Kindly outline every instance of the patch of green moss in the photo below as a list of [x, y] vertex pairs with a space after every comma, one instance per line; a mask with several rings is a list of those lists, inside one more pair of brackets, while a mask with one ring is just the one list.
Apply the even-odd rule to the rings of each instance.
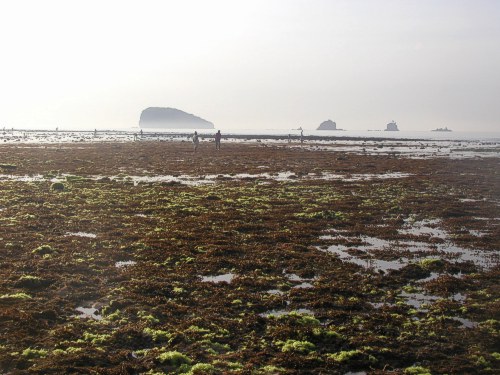
[[102, 344], [109, 340], [111, 336], [108, 334], [95, 334], [87, 332], [85, 332], [83, 337], [85, 341], [89, 342], [95, 345]]
[[21, 292], [22, 293], [9, 294], [5, 294], [0, 296], [0, 299], [29, 299], [33, 298], [29, 295]]
[[22, 275], [19, 279], [17, 283], [17, 285], [22, 287], [29, 288], [34, 288], [42, 286], [47, 281], [37, 276], [31, 275]]
[[438, 258], [425, 258], [427, 259], [422, 259], [419, 263], [424, 269], [431, 270], [441, 269], [445, 264], [443, 260]]
[[339, 351], [341, 352], [327, 354], [327, 357], [332, 360], [336, 362], [340, 362], [341, 363], [349, 361], [353, 357], [361, 355], [363, 353], [359, 350], [352, 350], [348, 351]]
[[154, 342], [167, 341], [172, 338], [172, 334], [167, 331], [162, 330], [158, 330], [146, 327], [145, 329], [144, 327], [143, 334], [146, 336], [151, 337], [151, 338]]
[[55, 253], [58, 252], [49, 245], [42, 245], [32, 250], [32, 252], [33, 254], [45, 256], [43, 255], [50, 255]]
[[189, 364], [191, 363], [191, 359], [185, 355], [177, 351], [167, 351], [169, 352], [161, 353], [157, 358], [157, 359], [160, 363], [176, 367], [178, 367], [183, 364]]
[[145, 321], [149, 323], [158, 323], [159, 321], [159, 319], [158, 319], [151, 314], [146, 313], [148, 312], [143, 311], [139, 311], [137, 314], [138, 317], [143, 321]]
[[48, 355], [48, 351], [43, 349], [38, 349], [26, 348], [21, 354], [22, 356], [28, 359], [40, 358], [44, 358]]
[[210, 330], [205, 328], [199, 327], [195, 325], [191, 325], [186, 331], [194, 333], [210, 333]]
[[319, 219], [333, 220], [337, 220], [344, 221], [345, 217], [344, 213], [337, 211], [318, 211], [314, 212], [308, 212], [296, 213], [294, 217], [312, 220]]
[[257, 370], [257, 374], [262, 375], [273, 375], [281, 373], [286, 373], [286, 369], [284, 369], [284, 368], [271, 365], [267, 365], [262, 367]]
[[[282, 344], [282, 352], [291, 352], [308, 353], [315, 350], [315, 345], [312, 343], [308, 341], [301, 341], [289, 339], [290, 340], [288, 340]], [[281, 343], [277, 343], [278, 345]]]
[[421, 366], [413, 366], [405, 368], [404, 373], [410, 375], [432, 375], [429, 369], [426, 368]]
[[215, 367], [211, 364], [202, 363], [198, 363], [194, 365], [193, 365], [190, 370], [186, 375], [204, 375], [215, 374], [217, 371]]

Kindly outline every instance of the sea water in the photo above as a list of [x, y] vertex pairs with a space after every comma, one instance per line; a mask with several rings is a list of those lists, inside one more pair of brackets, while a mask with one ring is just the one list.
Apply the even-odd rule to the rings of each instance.
[[[448, 132], [430, 131], [409, 131], [357, 130], [338, 130], [334, 131], [310, 129], [303, 129], [303, 136], [343, 138], [356, 138], [365, 139], [369, 138], [378, 139], [439, 140], [500, 142], [500, 131], [491, 132], [455, 131]], [[146, 128], [142, 131], [145, 135], [158, 134], [164, 136], [169, 134], [173, 136], [177, 135], [194, 133], [195, 130], [202, 136], [213, 135], [217, 130], [221, 130], [223, 137], [240, 136], [261, 136], [298, 137], [302, 132], [298, 129], [283, 129], [263, 128], [241, 129], [236, 128], [196, 129], [168, 129]], [[69, 132], [76, 133], [80, 132], [89, 134], [96, 130], [98, 135], [104, 133], [113, 134], [126, 133], [139, 135], [141, 130], [138, 126], [135, 127], [106, 129], [81, 129], [68, 127], [68, 128], [59, 127], [58, 132], [60, 133]], [[6, 129], [3, 133], [0, 129], [0, 138], [15, 135], [20, 136], [25, 135], [29, 136], [37, 132], [43, 133], [44, 132], [57, 133], [55, 129], [44, 129], [33, 127], [30, 129]]]

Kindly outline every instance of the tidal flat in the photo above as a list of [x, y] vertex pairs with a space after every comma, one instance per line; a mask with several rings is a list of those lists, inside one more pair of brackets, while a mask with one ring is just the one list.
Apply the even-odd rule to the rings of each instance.
[[494, 374], [500, 372], [500, 158], [494, 157], [451, 158], [429, 154], [416, 158], [390, 153], [350, 152], [344, 147], [264, 141], [223, 143], [219, 152], [211, 142], [202, 142], [196, 155], [188, 141], [149, 141], [129, 142], [42, 144], [2, 144], [0, 152], [0, 374], [384, 374]]

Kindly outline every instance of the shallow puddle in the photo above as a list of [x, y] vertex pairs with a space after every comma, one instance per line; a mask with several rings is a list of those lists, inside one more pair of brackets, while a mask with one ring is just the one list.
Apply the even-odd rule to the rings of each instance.
[[284, 269], [283, 272], [287, 278], [291, 281], [300, 282], [300, 284], [295, 285], [291, 288], [300, 289], [313, 288], [314, 286], [309, 282], [317, 279], [315, 278], [303, 278], [296, 274], [288, 274]]
[[224, 282], [231, 283], [231, 282], [234, 278], [236, 275], [232, 273], [226, 273], [228, 274], [224, 274], [213, 276], [199, 276], [202, 278], [202, 282], [211, 282], [215, 283]]
[[[392, 179], [409, 177], [412, 174], [402, 173], [372, 174], [362, 174], [346, 175], [330, 174], [326, 173], [321, 175], [310, 174], [299, 177], [293, 172], [281, 172], [272, 174], [268, 173], [251, 174], [245, 173], [227, 175], [229, 174], [209, 174], [200, 176], [186, 175], [147, 175], [143, 176], [125, 175], [103, 176], [104, 175], [85, 176], [84, 179], [95, 181], [102, 181], [105, 179], [116, 182], [132, 183], [136, 186], [140, 184], [153, 184], [157, 183], [174, 184], [180, 184], [192, 186], [196, 186], [212, 184], [222, 181], [261, 180], [288, 182], [293, 181], [299, 178], [310, 180], [340, 180], [349, 182], [379, 179]], [[64, 182], [67, 177], [78, 178], [78, 176], [62, 175], [57, 178], [51, 178], [41, 175], [14, 175], [0, 174], [0, 180], [5, 180], [23, 182]]]
[[88, 308], [83, 307], [79, 307], [75, 309], [81, 314], [76, 316], [79, 318], [82, 318], [98, 320], [102, 320], [102, 315], [96, 313], [99, 311], [95, 308], [90, 307]]
[[127, 261], [118, 261], [115, 263], [115, 267], [120, 268], [121, 268], [134, 265], [138, 262], [130, 260], [129, 260]]
[[[422, 305], [426, 304], [430, 304], [440, 299], [445, 299], [445, 298], [433, 295], [430, 295], [422, 292], [418, 293], [409, 293], [404, 291], [399, 294], [399, 296], [405, 299], [407, 304], [412, 306], [416, 309], [422, 311], [427, 311], [426, 309], [422, 309]], [[446, 299], [453, 301], [463, 303], [467, 296], [460, 293], [456, 293]]]
[[[408, 265], [411, 261], [415, 262], [429, 257], [436, 258], [436, 254], [442, 254], [443, 259], [455, 262], [461, 262], [468, 261], [484, 269], [490, 269], [500, 263], [500, 257], [498, 253], [476, 249], [466, 249], [453, 244], [450, 240], [448, 233], [436, 226], [440, 220], [426, 220], [410, 224], [409, 227], [398, 231], [401, 234], [417, 236], [422, 236], [426, 239], [430, 238], [439, 238], [445, 241], [444, 243], [432, 244], [423, 241], [403, 240], [388, 241], [374, 237], [363, 236], [359, 237], [346, 235], [343, 231], [319, 237], [325, 240], [338, 240], [343, 243], [348, 240], [358, 243], [360, 239], [365, 244], [352, 246], [340, 245], [333, 245], [324, 250], [318, 246], [318, 250], [334, 254], [344, 261], [359, 265], [365, 268], [380, 271], [396, 270]], [[395, 256], [402, 254], [395, 260], [381, 260], [376, 258], [379, 250], [391, 250]], [[363, 258], [348, 253], [350, 249], [364, 252]], [[415, 254], [415, 258], [411, 260], [403, 255], [408, 252]], [[433, 274], [428, 278], [422, 281], [428, 281], [437, 278], [440, 274]]]
[[392, 307], [396, 305], [390, 303], [384, 302], [369, 302], [369, 303], [372, 307], [376, 309], [380, 309], [386, 306]]
[[437, 227], [437, 226], [441, 221], [436, 219], [432, 220], [426, 220], [417, 222], [413, 222], [409, 218], [406, 222], [405, 228], [398, 230], [398, 233], [406, 235], [422, 236], [426, 236], [439, 238], [444, 239], [448, 238], [449, 236], [447, 232]]
[[402, 268], [410, 262], [407, 258], [401, 257], [397, 260], [392, 261], [388, 260], [381, 260], [370, 257], [371, 258], [360, 258], [352, 255], [347, 252], [348, 249], [372, 250], [369, 245], [363, 246], [353, 247], [349, 247], [342, 245], [336, 245], [328, 247], [326, 250], [319, 248], [320, 251], [325, 251], [330, 253], [335, 254], [342, 260], [361, 266], [367, 269], [372, 269], [378, 271], [397, 270]]
[[290, 310], [285, 309], [275, 310], [271, 310], [267, 312], [259, 314], [259, 315], [263, 317], [276, 316], [280, 316], [287, 315], [291, 313], [297, 313], [301, 314], [314, 315], [314, 314], [311, 310], [303, 308], [298, 309]]
[[377, 141], [355, 140], [350, 141], [344, 140], [334, 142], [328, 141], [316, 142], [322, 146], [305, 146], [312, 151], [328, 151], [348, 153], [359, 155], [385, 155], [415, 159], [434, 158], [467, 159], [481, 157], [499, 157], [500, 153], [496, 142], [481, 142], [469, 141], [457, 142], [446, 140], [403, 140], [378, 140]]
[[288, 274], [284, 272], [286, 277], [290, 280], [293, 281], [301, 281], [308, 280], [310, 279], [305, 279], [296, 274]]
[[423, 293], [408, 293], [403, 291], [399, 295], [405, 299], [407, 304], [413, 307], [418, 310], [423, 311], [427, 311], [427, 309], [422, 309], [422, 305], [426, 304], [430, 304], [440, 299], [440, 297], [431, 295], [427, 295]]
[[272, 289], [267, 291], [268, 294], [277, 295], [282, 295], [285, 293], [278, 289]]
[[457, 317], [452, 317], [452, 319], [461, 323], [463, 325], [460, 327], [465, 328], [474, 328], [478, 326], [478, 323], [465, 318]]
[[308, 282], [304, 282], [302, 283], [294, 286], [291, 288], [302, 289], [311, 288], [315, 287], [310, 283]]
[[89, 238], [96, 238], [97, 236], [96, 234], [83, 232], [68, 232], [64, 235], [67, 236], [73, 236]]

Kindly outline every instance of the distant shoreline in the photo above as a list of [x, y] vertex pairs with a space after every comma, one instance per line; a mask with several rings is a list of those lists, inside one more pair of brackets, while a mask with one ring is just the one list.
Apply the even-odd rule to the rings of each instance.
[[[340, 132], [334, 131], [322, 131], [313, 130], [306, 131], [303, 137], [304, 141], [314, 142], [331, 141], [398, 141], [425, 141], [434, 140], [456, 142], [466, 141], [493, 142], [500, 142], [500, 133], [492, 132], [436, 132], [432, 131], [408, 132], [403, 131], [397, 132], [389, 132], [368, 130], [364, 131], [345, 131]], [[85, 130], [65, 129], [61, 130], [35, 129], [11, 129], [0, 130], [0, 140], [8, 137], [17, 139], [42, 135], [54, 137], [65, 134], [74, 137], [81, 135], [87, 137], [95, 135], [103, 135], [134, 138], [146, 140], [152, 138], [166, 140], [170, 138], [187, 138], [192, 136], [194, 130], [177, 129], [168, 131], [164, 130], [160, 131], [153, 129], [138, 129], [105, 129]], [[271, 130], [267, 129], [255, 132], [248, 130], [226, 132], [222, 130], [223, 139], [252, 140], [270, 140], [287, 142], [288, 141], [300, 141], [300, 135], [297, 129], [285, 130]], [[211, 129], [197, 129], [199, 136], [205, 139], [213, 139], [215, 131]]]
[[[127, 135], [132, 136], [137, 135], [138, 137], [147, 138], [168, 137], [183, 138], [192, 137], [193, 131], [186, 132], [174, 131], [176, 132], [164, 131], [157, 131], [149, 130], [141, 132], [141, 130], [136, 131], [128, 130], [115, 130], [111, 129], [105, 130], [59, 130], [37, 129], [15, 129], [6, 130], [0, 133], [6, 134], [14, 132], [23, 133], [47, 133], [52, 135], [61, 134], [106, 134]], [[375, 141], [392, 141], [396, 140], [407, 141], [425, 141], [429, 139], [418, 137], [395, 138], [387, 137], [375, 137], [359, 135], [360, 136], [334, 135], [304, 135], [303, 138], [306, 141], [324, 141], [341, 140], [354, 141], [358, 140]], [[295, 141], [300, 140], [300, 135], [294, 134], [263, 134], [231, 133], [223, 133], [223, 138], [265, 140], [265, 139], [274, 140], [282, 140], [286, 142], [289, 139]], [[213, 129], [203, 129], [197, 131], [201, 138], [214, 138]]]

